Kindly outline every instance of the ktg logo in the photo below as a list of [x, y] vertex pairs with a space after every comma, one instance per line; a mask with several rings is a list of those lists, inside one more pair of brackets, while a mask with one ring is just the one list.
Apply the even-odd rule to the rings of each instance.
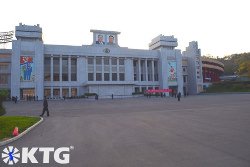
[[46, 164], [50, 162], [50, 153], [54, 152], [54, 161], [60, 164], [69, 164], [70, 162], [70, 150], [73, 150], [74, 148], [73, 146], [67, 147], [60, 147], [56, 149], [52, 147], [33, 147], [30, 149], [27, 147], [23, 147], [20, 153], [17, 148], [16, 148], [12, 146], [9, 146], [3, 149], [2, 156], [3, 162], [9, 165], [12, 165], [17, 163], [20, 161], [25, 164], [26, 163], [28, 163], [28, 159], [31, 163], [39, 163], [35, 157], [35, 153], [38, 151], [42, 153], [43, 153], [43, 159], [42, 163], [44, 163]]

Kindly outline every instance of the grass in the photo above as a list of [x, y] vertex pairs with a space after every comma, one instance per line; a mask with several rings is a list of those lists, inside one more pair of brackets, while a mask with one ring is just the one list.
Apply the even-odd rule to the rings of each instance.
[[1, 116], [0, 119], [0, 141], [2, 141], [8, 139], [12, 137], [12, 133], [15, 127], [18, 127], [20, 133], [27, 129], [28, 128], [33, 125], [41, 119], [37, 117], [33, 117], [17, 116]]
[[250, 84], [249, 80], [248, 82], [240, 82], [237, 81], [233, 82], [226, 82], [216, 83], [212, 85], [208, 88], [207, 87], [206, 93], [212, 93], [229, 92], [250, 92]]

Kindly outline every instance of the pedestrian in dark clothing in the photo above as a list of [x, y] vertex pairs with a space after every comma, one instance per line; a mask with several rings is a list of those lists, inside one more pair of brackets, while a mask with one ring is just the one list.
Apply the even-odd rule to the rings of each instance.
[[178, 100], [179, 101], [180, 101], [181, 95], [180, 91], [177, 96]]
[[49, 117], [48, 103], [45, 95], [43, 102], [43, 111], [41, 115], [39, 116], [43, 116], [45, 113], [46, 110], [47, 112], [47, 116]]
[[17, 97], [18, 96], [14, 97], [14, 102], [17, 103]]
[[114, 95], [113, 94], [111, 95], [112, 101], [114, 99]]

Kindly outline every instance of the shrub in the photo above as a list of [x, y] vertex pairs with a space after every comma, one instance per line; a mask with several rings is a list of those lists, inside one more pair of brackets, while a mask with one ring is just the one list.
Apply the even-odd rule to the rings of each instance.
[[94, 93], [86, 93], [85, 92], [84, 97], [92, 96], [96, 96], [98, 94]]

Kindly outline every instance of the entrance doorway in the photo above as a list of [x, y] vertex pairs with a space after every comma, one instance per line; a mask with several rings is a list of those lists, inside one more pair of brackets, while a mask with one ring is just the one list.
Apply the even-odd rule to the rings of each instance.
[[24, 89], [20, 89], [20, 98], [23, 100], [27, 100], [31, 99], [35, 97], [35, 89], [33, 88], [22, 88]]

